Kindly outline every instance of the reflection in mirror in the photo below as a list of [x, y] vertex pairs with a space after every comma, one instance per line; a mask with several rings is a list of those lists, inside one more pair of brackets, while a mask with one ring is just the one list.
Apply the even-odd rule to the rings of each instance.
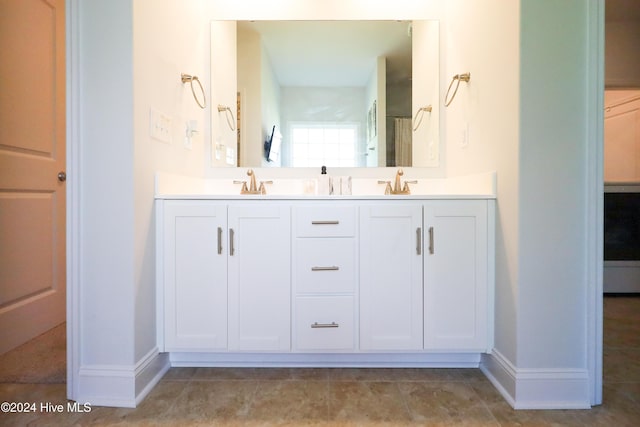
[[[430, 46], [413, 46], [413, 51], [432, 51], [427, 66], [435, 71], [420, 70], [417, 74], [412, 71], [412, 43], [417, 23], [407, 21], [237, 21], [238, 158], [241, 167], [318, 167], [322, 165], [335, 167], [422, 166], [437, 165], [438, 140], [437, 121], [437, 108], [421, 121], [421, 129], [413, 133], [412, 113], [426, 103], [437, 105], [438, 63], [438, 22], [432, 21], [437, 28], [427, 36]], [[420, 95], [415, 92], [415, 79], [430, 78], [433, 82], [423, 85]], [[416, 152], [426, 160], [416, 158]]]

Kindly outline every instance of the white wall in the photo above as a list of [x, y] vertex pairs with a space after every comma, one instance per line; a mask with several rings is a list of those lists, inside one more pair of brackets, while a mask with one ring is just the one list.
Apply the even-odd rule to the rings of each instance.
[[346, 19], [397, 20], [428, 19], [438, 16], [441, 0], [396, 0], [392, 2], [385, 0], [270, 0], [242, 0], [238, 1], [218, 0], [210, 0], [208, 4], [212, 13], [212, 19], [251, 20], [325, 20]]
[[575, 28], [586, 27], [588, 1], [523, 0], [522, 5], [521, 30], [520, 173], [520, 241], [518, 254], [520, 263], [518, 329], [519, 343], [517, 365], [529, 368], [586, 368], [586, 341], [587, 262], [586, 258], [587, 182], [586, 172], [587, 136], [588, 71], [584, 65], [588, 60], [587, 37]]
[[[207, 91], [209, 78], [209, 24], [203, 19], [201, 5], [196, 2], [177, 2], [173, 0], [138, 0], [129, 2], [133, 10], [133, 44], [133, 110], [134, 142], [129, 149], [133, 150], [134, 172], [133, 180], [134, 202], [130, 208], [135, 212], [134, 229], [134, 259], [135, 272], [130, 278], [134, 286], [128, 293], [135, 301], [135, 362], [155, 347], [155, 227], [153, 203], [154, 191], [154, 175], [156, 171], [202, 176], [208, 151], [204, 149], [209, 140], [207, 110], [201, 109], [195, 102], [190, 87], [181, 83], [181, 73], [196, 75], [202, 79], [208, 103], [212, 102]], [[168, 145], [151, 138], [149, 134], [149, 108], [157, 109], [173, 118], [172, 143]], [[192, 150], [185, 149], [184, 144], [186, 120], [198, 120], [200, 132], [193, 137]]]
[[[213, 155], [207, 163], [207, 166], [220, 167], [235, 167], [237, 163], [237, 71], [237, 34], [235, 21], [215, 21], [210, 23], [209, 52], [199, 54], [199, 59], [210, 57], [210, 72], [208, 84], [211, 88], [211, 97], [210, 106], [208, 110], [210, 115], [210, 130], [214, 144], [218, 146], [219, 156]], [[193, 16], [192, 25], [199, 29], [204, 23], [207, 15], [200, 6], [201, 17]]]
[[133, 66], [133, 18], [129, 0], [120, 0], [111, 2], [87, 2], [82, 5], [80, 21], [92, 24], [80, 27], [79, 37], [82, 41], [79, 53], [82, 58], [78, 106], [82, 113], [82, 123], [78, 125], [80, 142], [76, 152], [80, 157], [80, 168], [75, 176], [71, 175], [68, 181], [77, 180], [80, 184], [79, 205], [80, 275], [77, 286], [81, 310], [79, 323], [81, 348], [79, 365], [83, 367], [107, 365], [127, 365], [133, 363], [135, 340], [133, 329], [135, 309], [133, 278], [136, 270], [134, 244], [137, 230], [134, 218], [134, 182], [135, 168], [133, 156], [134, 145]]
[[[477, 2], [455, 0], [446, 2], [446, 19], [441, 24], [444, 28], [442, 77], [441, 75], [441, 103], [453, 75], [471, 72], [470, 83], [461, 83], [457, 95], [448, 108], [442, 104], [445, 125], [441, 132], [446, 139], [446, 174], [452, 176], [496, 170], [498, 178], [496, 255], [496, 346], [509, 360], [516, 361], [517, 353], [518, 270], [519, 186], [519, 71], [520, 2], [506, 2], [499, 0]], [[466, 146], [463, 142], [464, 133], [468, 132]]]
[[[413, 90], [411, 94], [412, 111], [408, 115], [416, 117], [413, 127], [417, 129], [413, 132], [412, 165], [417, 166], [438, 167], [447, 163], [444, 153], [440, 153], [440, 126], [441, 108], [440, 89], [442, 85], [441, 70], [446, 63], [440, 60], [441, 50], [446, 52], [447, 39], [443, 37], [442, 48], [440, 41], [440, 25], [438, 20], [430, 20], [426, 21], [414, 21], [412, 35], [413, 39], [412, 48], [412, 80]], [[432, 112], [417, 112], [421, 109], [431, 105]]]

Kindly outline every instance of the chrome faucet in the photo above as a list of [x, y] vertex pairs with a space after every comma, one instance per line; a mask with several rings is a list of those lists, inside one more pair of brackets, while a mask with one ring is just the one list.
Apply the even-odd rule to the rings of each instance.
[[234, 179], [234, 184], [242, 184], [240, 194], [260, 194], [264, 195], [266, 192], [265, 184], [272, 184], [273, 182], [272, 180], [264, 181], [260, 181], [260, 186], [258, 187], [256, 183], [255, 172], [251, 169], [247, 170], [247, 174], [250, 178], [250, 183], [247, 189], [247, 181], [235, 181]]

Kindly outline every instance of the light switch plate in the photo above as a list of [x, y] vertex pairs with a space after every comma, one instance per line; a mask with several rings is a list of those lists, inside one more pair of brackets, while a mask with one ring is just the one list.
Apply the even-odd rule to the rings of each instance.
[[152, 138], [168, 144], [172, 144], [172, 119], [170, 116], [152, 108], [150, 109], [149, 128], [149, 133]]

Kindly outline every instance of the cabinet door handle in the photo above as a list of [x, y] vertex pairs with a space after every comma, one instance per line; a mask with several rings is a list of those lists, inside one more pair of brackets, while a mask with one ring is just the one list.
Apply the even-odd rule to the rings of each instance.
[[416, 230], [416, 240], [417, 244], [416, 245], [416, 249], [417, 255], [421, 255], [421, 245], [422, 247], [421, 238], [421, 227], [418, 227]]
[[328, 266], [324, 267], [320, 266], [316, 266], [311, 268], [312, 271], [335, 271], [339, 270], [339, 267], [337, 266]]
[[217, 241], [218, 245], [217, 248], [219, 256], [221, 253], [222, 255], [222, 229], [223, 228], [219, 227], [217, 229]]
[[339, 326], [340, 325], [335, 322], [327, 323], [323, 323], [313, 322], [315, 323], [311, 324], [311, 328], [338, 328]]
[[234, 241], [234, 231], [231, 227], [229, 230], [229, 251], [231, 256], [233, 256], [235, 252]]
[[312, 225], [336, 225], [340, 223], [338, 222], [340, 221], [336, 220], [318, 221], [320, 220], [316, 221], [312, 221]]
[[429, 227], [429, 252], [430, 254], [434, 254], [434, 229], [433, 227]]

